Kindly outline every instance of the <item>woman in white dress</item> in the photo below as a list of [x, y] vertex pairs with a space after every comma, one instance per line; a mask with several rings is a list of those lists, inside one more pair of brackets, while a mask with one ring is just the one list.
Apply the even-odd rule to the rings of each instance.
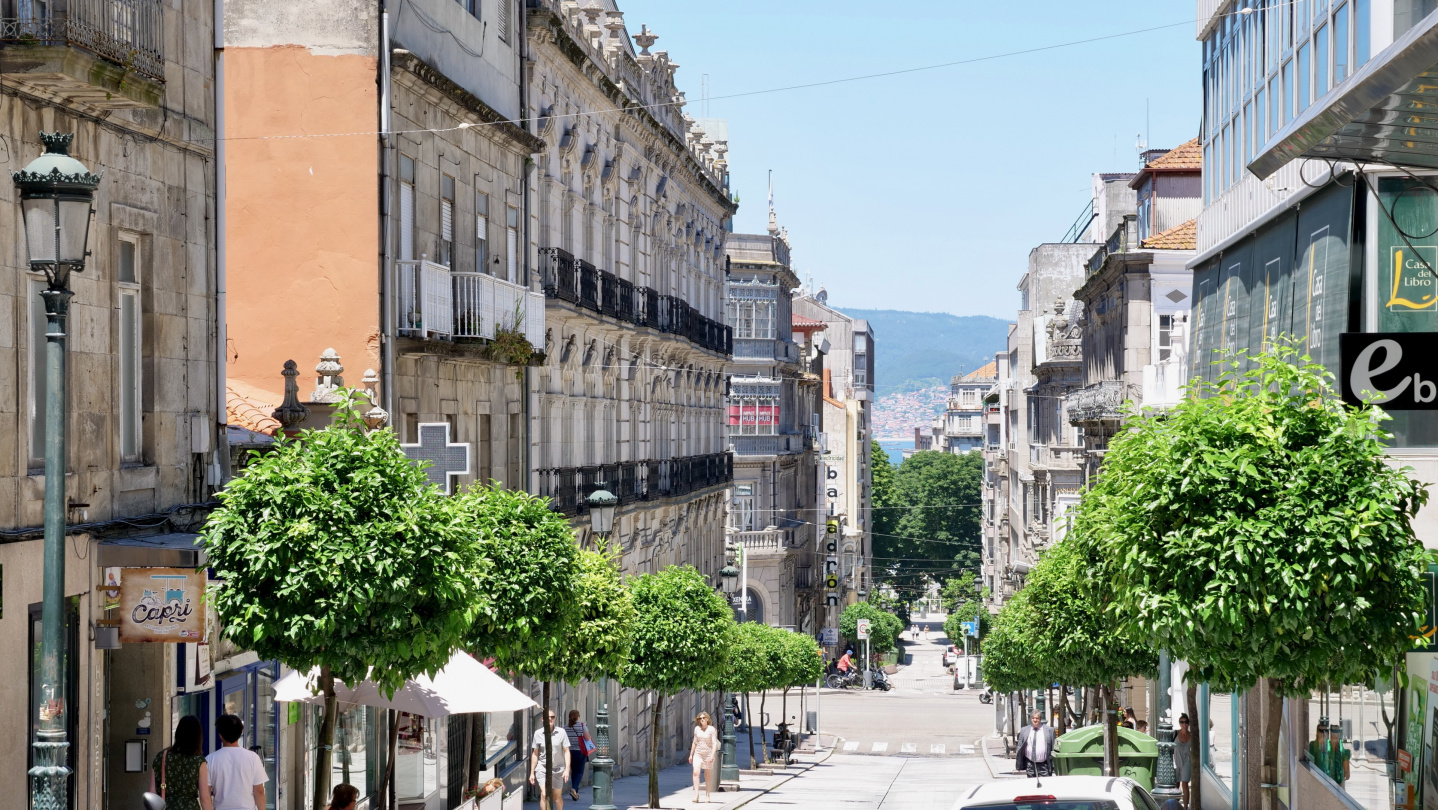
[[693, 774], [694, 802], [700, 802], [700, 788], [702, 783], [704, 794], [704, 803], [710, 802], [710, 777], [714, 772], [719, 745], [718, 730], [713, 726], [710, 716], [702, 711], [695, 719], [695, 724], [689, 757]]

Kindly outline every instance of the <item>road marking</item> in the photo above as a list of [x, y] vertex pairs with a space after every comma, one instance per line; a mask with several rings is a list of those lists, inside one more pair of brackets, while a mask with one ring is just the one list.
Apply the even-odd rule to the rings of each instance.
[[903, 743], [901, 746], [901, 753], [917, 753], [917, 745], [913, 743]]
[[847, 752], [857, 751], [861, 743], [857, 741], [849, 741], [844, 743], [843, 750]]
[[930, 754], [946, 754], [946, 744], [931, 744], [930, 749]]
[[875, 753], [886, 752], [888, 747], [888, 742], [877, 742], [872, 744], [871, 752]]
[[959, 749], [960, 754], [975, 754], [975, 746], [970, 744], [960, 744]]

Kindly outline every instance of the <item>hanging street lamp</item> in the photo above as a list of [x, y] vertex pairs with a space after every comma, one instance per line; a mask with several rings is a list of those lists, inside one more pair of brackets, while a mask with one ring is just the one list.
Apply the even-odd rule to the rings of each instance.
[[[601, 677], [600, 687], [601, 695], [595, 723], [595, 751], [592, 763], [593, 773], [593, 795], [591, 810], [618, 810], [613, 803], [613, 771], [614, 761], [611, 754], [609, 719], [610, 690], [609, 677]], [[585, 499], [588, 506], [592, 532], [606, 545], [613, 528], [615, 514], [619, 499], [602, 485]]]
[[84, 269], [93, 198], [101, 178], [67, 153], [74, 134], [40, 133], [46, 152], [12, 175], [20, 197], [30, 269], [46, 276], [46, 288], [42, 293], [46, 314], [44, 536], [40, 692], [31, 777], [31, 807], [35, 810], [63, 810], [68, 806], [67, 793], [69, 777], [65, 693], [60, 664], [63, 630], [67, 454], [66, 323], [70, 297], [69, 276]]

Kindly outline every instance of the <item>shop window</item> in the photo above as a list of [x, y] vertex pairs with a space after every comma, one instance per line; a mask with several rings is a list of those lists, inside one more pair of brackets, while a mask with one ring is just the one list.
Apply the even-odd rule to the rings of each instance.
[[340, 713], [337, 718], [331, 769], [331, 784], [349, 783], [359, 790], [360, 797], [377, 795], [381, 780], [382, 746], [388, 741], [379, 731], [379, 709], [357, 706]]
[[487, 713], [483, 715], [483, 736], [485, 743], [484, 760], [482, 767], [501, 773], [511, 765], [518, 762], [521, 756], [520, 740], [522, 736], [523, 724], [523, 711], [501, 713]]
[[1209, 693], [1206, 684], [1202, 689], [1200, 723], [1200, 731], [1202, 743], [1202, 764], [1218, 778], [1231, 794], [1234, 789], [1237, 765], [1234, 755], [1237, 744], [1240, 716], [1238, 696], [1228, 693]]
[[1314, 691], [1306, 702], [1292, 700], [1289, 704], [1303, 711], [1293, 728], [1305, 734], [1297, 746], [1301, 760], [1364, 810], [1389, 810], [1393, 791], [1388, 775], [1390, 771], [1401, 773], [1396, 756], [1389, 756], [1387, 725], [1398, 718], [1389, 682], [1379, 682], [1377, 690], [1361, 685], [1333, 685]]
[[398, 716], [398, 734], [395, 764], [395, 794], [400, 804], [425, 800], [441, 788], [441, 773], [445, 771], [447, 743], [447, 718], [428, 718], [401, 712]]

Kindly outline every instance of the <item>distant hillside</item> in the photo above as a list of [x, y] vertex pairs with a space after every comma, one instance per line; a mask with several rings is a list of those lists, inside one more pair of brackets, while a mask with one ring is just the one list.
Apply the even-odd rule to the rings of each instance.
[[868, 320], [875, 332], [876, 370], [876, 388], [879, 395], [917, 390], [938, 385], [947, 387], [951, 376], [971, 371], [991, 361], [994, 354], [1005, 347], [1008, 325], [1006, 321], [987, 316], [958, 316], [942, 313], [858, 309], [836, 307], [847, 315]]

